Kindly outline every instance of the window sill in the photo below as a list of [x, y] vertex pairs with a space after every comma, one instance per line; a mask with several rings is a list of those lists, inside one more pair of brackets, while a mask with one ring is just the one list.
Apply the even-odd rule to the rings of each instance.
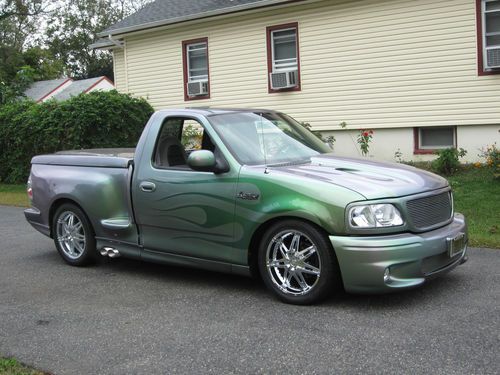
[[480, 68], [478, 72], [478, 75], [481, 76], [496, 75], [500, 74], [500, 69], [496, 69], [486, 70]]
[[273, 89], [269, 88], [268, 93], [270, 94], [277, 93], [288, 92], [301, 91], [301, 88], [300, 83], [298, 86], [284, 89]]
[[210, 99], [210, 95], [202, 95], [204, 96], [199, 96], [191, 97], [187, 96], [185, 97], [185, 101], [194, 101], [199, 100]]
[[436, 154], [437, 152], [451, 148], [457, 148], [454, 146], [450, 146], [445, 148], [429, 149], [415, 149], [413, 153], [415, 155], [421, 155], [432, 154]]
[[438, 151], [440, 150], [438, 149], [415, 149], [413, 153], [415, 155], [419, 155], [434, 154]]

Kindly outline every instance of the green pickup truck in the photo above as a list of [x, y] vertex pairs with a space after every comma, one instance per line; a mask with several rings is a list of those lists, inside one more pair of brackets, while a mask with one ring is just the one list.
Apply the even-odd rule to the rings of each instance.
[[421, 285], [430, 278], [448, 271], [467, 260], [467, 228], [463, 215], [454, 212], [452, 192], [446, 180], [434, 174], [405, 165], [334, 156], [330, 148], [289, 116], [274, 110], [199, 109], [160, 110], [151, 117], [135, 149], [113, 149], [68, 151], [33, 157], [28, 187], [31, 205], [24, 214], [33, 227], [54, 239], [55, 246], [64, 260], [74, 266], [88, 265], [100, 254], [112, 258], [120, 256], [154, 262], [196, 267], [262, 278], [269, 289], [284, 302], [299, 304], [315, 303], [341, 287], [348, 292], [367, 293], [396, 291]]

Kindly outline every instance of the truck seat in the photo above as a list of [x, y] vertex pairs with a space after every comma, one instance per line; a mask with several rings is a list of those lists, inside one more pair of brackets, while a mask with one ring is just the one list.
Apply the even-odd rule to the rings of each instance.
[[185, 152], [184, 148], [179, 140], [173, 137], [168, 137], [161, 140], [157, 150], [155, 163], [160, 166], [163, 167], [186, 166], [187, 164]]

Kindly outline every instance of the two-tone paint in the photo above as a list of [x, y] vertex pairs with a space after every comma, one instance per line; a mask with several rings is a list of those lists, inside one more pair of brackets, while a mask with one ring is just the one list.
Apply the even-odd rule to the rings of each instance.
[[[338, 260], [345, 290], [355, 292], [382, 292], [421, 285], [427, 279], [451, 269], [467, 259], [466, 250], [452, 257], [448, 256], [449, 239], [468, 231], [463, 216], [455, 212], [446, 223], [426, 231], [415, 231], [406, 224], [395, 228], [359, 231], [350, 229], [347, 219], [349, 206], [358, 202], [385, 202], [395, 204], [406, 218], [405, 202], [410, 199], [450, 190], [446, 180], [436, 175], [407, 166], [359, 159], [339, 158], [329, 154], [313, 157], [310, 162], [298, 165], [270, 167], [241, 165], [211, 126], [209, 117], [232, 110], [188, 109], [156, 112], [149, 121], [135, 150], [98, 150], [71, 152], [33, 157], [30, 181], [33, 190], [32, 207], [25, 211], [26, 218], [34, 227], [46, 235], [53, 237], [52, 216], [59, 205], [69, 201], [81, 207], [93, 225], [98, 248], [113, 247], [125, 256], [149, 261], [190, 266], [248, 275], [255, 271], [256, 249], [263, 231], [272, 223], [287, 218], [295, 218], [315, 224], [328, 235]], [[223, 155], [229, 167], [227, 172], [219, 174], [189, 170], [155, 168], [153, 158], [156, 141], [164, 120], [170, 116], [191, 118], [201, 123]]]

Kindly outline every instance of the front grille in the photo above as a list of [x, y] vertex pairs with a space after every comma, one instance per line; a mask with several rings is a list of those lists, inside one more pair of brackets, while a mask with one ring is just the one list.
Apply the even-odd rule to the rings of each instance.
[[452, 214], [451, 192], [445, 192], [440, 194], [425, 197], [412, 200], [406, 202], [406, 205], [410, 220], [415, 228], [419, 229], [423, 229], [435, 226], [439, 224], [448, 222]]

